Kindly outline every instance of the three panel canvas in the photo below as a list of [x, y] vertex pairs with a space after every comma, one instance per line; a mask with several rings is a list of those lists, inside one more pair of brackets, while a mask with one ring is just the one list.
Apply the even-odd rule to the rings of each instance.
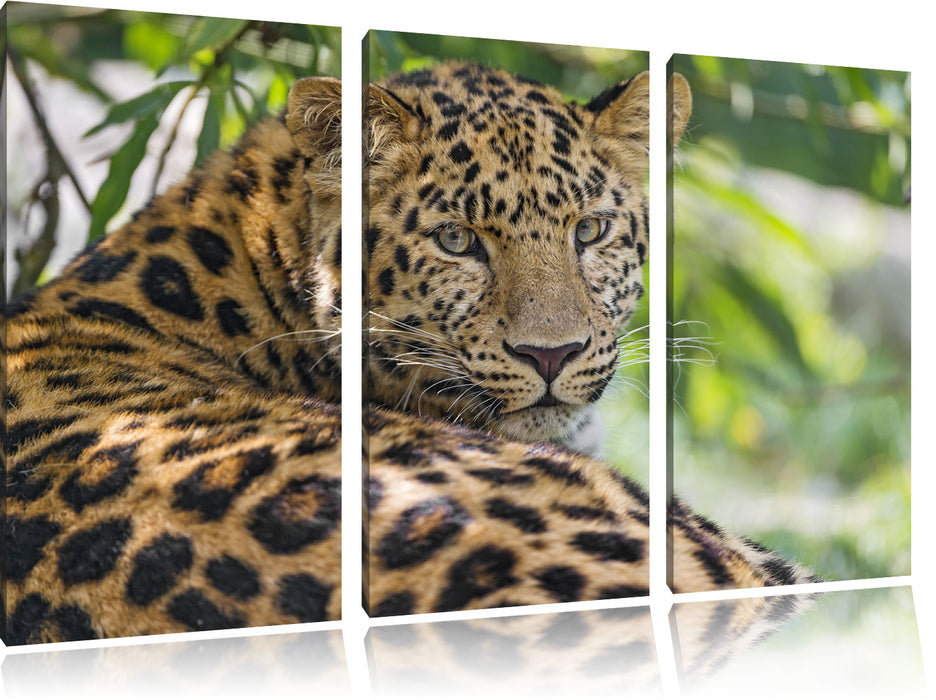
[[[682, 55], [673, 56], [665, 82], [648, 72], [650, 55], [636, 51], [372, 30], [364, 39], [362, 219], [363, 358], [363, 606], [370, 617], [643, 597], [651, 590], [649, 393], [665, 389], [668, 405], [667, 584], [676, 593], [901, 575], [909, 572], [909, 73]], [[4, 8], [4, 367], [3, 642], [16, 645], [335, 620], [341, 617], [341, 334], [360, 331], [342, 320], [342, 148], [342, 99], [339, 28], [11, 3]], [[650, 221], [648, 193], [651, 132], [667, 130], [668, 221]], [[650, 294], [667, 297], [667, 387], [649, 387]], [[782, 621], [771, 598], [755, 598], [735, 624], [752, 638]], [[717, 611], [680, 619], [684, 640], [710, 628]], [[667, 113], [651, 111], [651, 93], [666, 84]], [[358, 270], [350, 270], [343, 295], [357, 294]], [[635, 638], [651, 637], [644, 608]], [[667, 264], [651, 276], [651, 247]], [[373, 642], [392, 650], [390, 632]]]

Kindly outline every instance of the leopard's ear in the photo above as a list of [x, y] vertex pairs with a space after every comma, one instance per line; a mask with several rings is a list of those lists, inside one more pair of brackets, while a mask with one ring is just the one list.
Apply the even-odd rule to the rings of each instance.
[[322, 160], [321, 169], [326, 170], [339, 169], [341, 161], [341, 81], [330, 77], [311, 77], [301, 79], [292, 85], [288, 97], [285, 117], [286, 125], [299, 149], [304, 156]]
[[649, 146], [649, 72], [645, 71], [624, 82], [611, 86], [585, 105], [585, 110], [593, 115], [592, 132], [621, 141], [626, 148], [645, 157]]
[[[585, 109], [593, 115], [592, 130], [602, 135], [619, 139], [634, 153], [640, 152], [645, 156], [648, 151], [650, 123], [649, 116], [649, 72], [645, 71], [626, 81], [608, 88], [586, 105]], [[691, 93], [687, 80], [681, 75], [675, 72], [670, 78], [667, 89], [667, 107], [671, 117], [672, 143], [678, 143], [689, 119], [692, 103]]]
[[667, 88], [667, 109], [670, 116], [671, 141], [674, 147], [679, 141], [684, 131], [691, 113], [692, 105], [691, 91], [687, 80], [680, 73], [674, 73], [670, 78]]
[[368, 85], [364, 116], [367, 132], [367, 159], [370, 164], [376, 164], [385, 161], [394, 161], [392, 150], [415, 140], [421, 131], [422, 122], [418, 115], [405, 103], [389, 90], [372, 83]]

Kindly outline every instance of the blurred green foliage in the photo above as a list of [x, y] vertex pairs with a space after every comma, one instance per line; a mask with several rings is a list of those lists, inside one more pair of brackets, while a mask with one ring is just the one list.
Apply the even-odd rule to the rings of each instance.
[[[310, 75], [340, 75], [340, 29], [271, 22], [15, 3], [8, 6], [8, 50], [14, 74], [34, 105], [32, 115], [46, 145], [49, 168], [23, 208], [43, 207], [48, 224], [39, 241], [24, 241], [16, 254], [21, 270], [13, 294], [27, 290], [38, 280], [51, 252], [58, 202], [53, 202], [59, 179], [69, 176], [70, 169], [47, 126], [41, 98], [45, 79], [61, 79], [98, 99], [107, 115], [84, 135], [89, 136], [115, 125], [132, 125], [124, 143], [104, 158], [110, 163], [108, 176], [95, 194], [82, 197], [91, 214], [89, 242], [103, 235], [126, 201], [132, 177], [148, 153], [157, 152], [159, 161], [152, 188], [155, 194], [167, 153], [176, 143], [178, 123], [192, 104], [204, 112], [197, 139], [195, 165], [211, 151], [234, 143], [250, 123], [284, 106], [289, 86], [299, 77]], [[96, 70], [102, 63], [118, 61], [146, 68], [153, 77], [133, 98], [118, 103]], [[167, 143], [155, 145], [150, 141], [171, 103], [179, 101], [183, 107], [173, 112], [174, 123]]]
[[678, 62], [692, 82], [694, 99], [693, 122], [707, 134], [725, 135], [740, 150], [747, 165], [775, 168], [795, 173], [819, 184], [852, 188], [887, 204], [902, 205], [910, 178], [909, 144], [910, 138], [910, 88], [909, 73], [841, 67], [725, 59], [695, 56], [688, 62]]
[[[418, 70], [439, 62], [454, 60], [474, 62], [492, 66], [548, 84], [558, 89], [566, 99], [585, 103], [609, 86], [630, 78], [649, 67], [649, 53], [614, 49], [382, 31], [371, 31], [364, 47], [369, 80], [376, 81], [392, 73]], [[645, 295], [624, 336], [620, 340], [622, 362], [614, 381], [606, 392], [600, 408], [606, 428], [604, 451], [609, 461], [646, 484], [649, 476], [649, 408], [647, 379], [648, 299]], [[649, 264], [644, 268], [644, 288], [649, 290]]]
[[370, 80], [377, 80], [394, 72], [409, 72], [448, 60], [474, 62], [492, 66], [548, 84], [560, 90], [566, 98], [586, 102], [610, 85], [628, 78], [648, 68], [650, 56], [645, 52], [600, 48], [533, 43], [452, 36], [380, 31], [373, 31], [368, 34], [366, 50]]
[[674, 488], [695, 506], [725, 524], [814, 567], [823, 578], [846, 579], [909, 573], [910, 341], [909, 223], [910, 141], [910, 81], [906, 73], [676, 55], [672, 69], [686, 76], [694, 93], [693, 115], [677, 156], [670, 287], [671, 347], [680, 360], [669, 365], [674, 389]]

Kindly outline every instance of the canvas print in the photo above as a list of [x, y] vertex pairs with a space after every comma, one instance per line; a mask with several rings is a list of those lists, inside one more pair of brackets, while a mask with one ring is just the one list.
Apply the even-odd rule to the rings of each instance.
[[[381, 615], [574, 600], [647, 593], [644, 544], [613, 530], [617, 516], [598, 490], [609, 489], [646, 521], [645, 493], [639, 485], [601, 466], [588, 473], [587, 458], [604, 450], [597, 398], [617, 392], [644, 368], [634, 365], [616, 381], [620, 336], [631, 321], [639, 328], [646, 248], [647, 55], [633, 52], [371, 31], [366, 40], [364, 257], [366, 282], [365, 377], [368, 501], [364, 595], [369, 614]], [[646, 439], [645, 399], [634, 389], [624, 413], [645, 414], [627, 429]], [[588, 567], [605, 560], [618, 577], [589, 581]], [[637, 451], [627, 461], [646, 465], [646, 452]]]
[[340, 460], [339, 417], [340, 239], [340, 32], [332, 28], [241, 20], [12, 3], [6, 6], [6, 150], [8, 227], [5, 291], [5, 509], [3, 561], [4, 643], [14, 645], [336, 619], [340, 612]]
[[[685, 76], [693, 93], [693, 114], [672, 160], [669, 294], [671, 477], [675, 494], [721, 525], [781, 552], [827, 581], [883, 577], [910, 573], [910, 74], [905, 72], [678, 55], [671, 60], [671, 71]], [[713, 568], [729, 587], [747, 587], [750, 583]], [[679, 579], [681, 562], [674, 560], [670, 576]]]

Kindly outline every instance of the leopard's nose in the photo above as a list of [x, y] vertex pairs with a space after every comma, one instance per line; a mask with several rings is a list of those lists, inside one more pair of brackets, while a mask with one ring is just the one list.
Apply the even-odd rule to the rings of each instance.
[[517, 359], [533, 366], [546, 383], [547, 387], [553, 382], [565, 364], [585, 348], [586, 343], [576, 342], [566, 344], [556, 347], [548, 348], [521, 344], [515, 346], [511, 346], [505, 342], [503, 344], [506, 351]]

